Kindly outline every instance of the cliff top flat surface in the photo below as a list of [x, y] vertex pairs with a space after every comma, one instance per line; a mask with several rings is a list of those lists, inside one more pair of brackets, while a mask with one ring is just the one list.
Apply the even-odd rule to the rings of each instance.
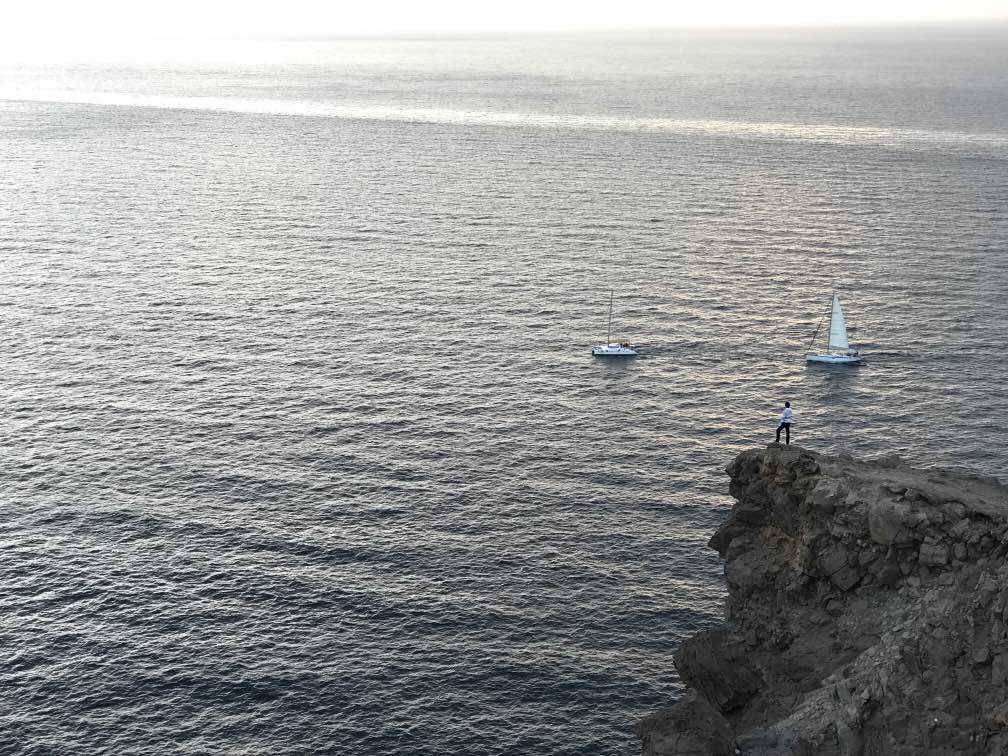
[[755, 449], [744, 453], [777, 455], [784, 459], [786, 455], [795, 453], [813, 456], [822, 467], [824, 473], [836, 477], [844, 476], [853, 481], [862, 481], [864, 486], [877, 485], [893, 494], [901, 488], [930, 502], [960, 502], [969, 510], [990, 517], [1008, 518], [1008, 488], [996, 479], [973, 475], [967, 472], [940, 468], [918, 469], [895, 457], [863, 461], [845, 455], [826, 457], [798, 447], [777, 447], [773, 445], [765, 450]]

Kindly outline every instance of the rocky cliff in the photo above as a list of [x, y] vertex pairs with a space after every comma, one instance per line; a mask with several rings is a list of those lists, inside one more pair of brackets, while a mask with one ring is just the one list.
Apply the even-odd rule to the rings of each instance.
[[1008, 754], [1008, 490], [996, 481], [939, 470], [915, 470], [895, 460], [863, 462], [847, 457], [825, 457], [800, 448], [775, 446], [743, 452], [727, 468], [736, 505], [709, 543], [724, 558], [728, 592], [723, 627], [688, 639], [675, 655], [676, 666], [688, 692], [675, 705], [652, 714], [638, 725], [644, 756], [711, 754]]

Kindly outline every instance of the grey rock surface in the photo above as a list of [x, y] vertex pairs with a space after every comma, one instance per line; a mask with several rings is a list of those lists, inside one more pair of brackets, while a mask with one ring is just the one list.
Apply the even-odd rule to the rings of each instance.
[[871, 462], [819, 455], [796, 446], [775, 446], [743, 452], [727, 467], [735, 508], [709, 542], [724, 559], [728, 594], [723, 627], [687, 639], [675, 655], [677, 671], [689, 690], [680, 701], [638, 724], [644, 756], [683, 754], [1008, 754], [1008, 489], [996, 481], [949, 471], [914, 469], [894, 458]]
[[672, 706], [655, 712], [640, 723], [638, 730], [642, 737], [644, 756], [705, 756], [711, 754], [726, 756], [733, 754], [731, 728], [720, 712], [703, 697], [694, 692], [689, 692]]

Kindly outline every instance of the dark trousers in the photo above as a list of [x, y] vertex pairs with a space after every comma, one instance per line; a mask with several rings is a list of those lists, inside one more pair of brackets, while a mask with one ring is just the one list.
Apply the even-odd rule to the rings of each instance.
[[781, 429], [785, 430], [786, 444], [790, 444], [790, 423], [781, 423], [777, 429], [776, 436], [776, 443], [780, 442]]

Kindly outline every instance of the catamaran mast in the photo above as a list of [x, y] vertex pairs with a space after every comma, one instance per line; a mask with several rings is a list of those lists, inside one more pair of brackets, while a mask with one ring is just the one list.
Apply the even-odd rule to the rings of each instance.
[[610, 303], [608, 325], [606, 344], [611, 344], [611, 328], [613, 308], [613, 297], [614, 293], [611, 289], [610, 298]]

